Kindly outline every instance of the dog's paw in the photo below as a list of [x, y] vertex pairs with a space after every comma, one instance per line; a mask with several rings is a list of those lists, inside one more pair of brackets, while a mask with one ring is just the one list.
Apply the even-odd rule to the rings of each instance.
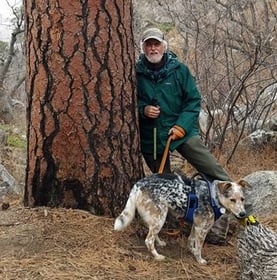
[[159, 254], [155, 256], [155, 260], [160, 261], [161, 261], [165, 260], [165, 256], [164, 256], [160, 254]]
[[206, 265], [207, 263], [207, 261], [205, 259], [201, 258], [196, 260], [198, 261], [197, 262], [202, 265]]

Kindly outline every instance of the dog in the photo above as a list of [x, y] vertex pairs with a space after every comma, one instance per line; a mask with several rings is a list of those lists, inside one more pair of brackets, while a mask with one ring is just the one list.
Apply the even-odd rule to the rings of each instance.
[[190, 208], [189, 194], [194, 192], [197, 198], [197, 207], [193, 212], [192, 227], [190, 235], [188, 239], [188, 248], [195, 258], [200, 264], [207, 264], [206, 260], [202, 258], [201, 253], [206, 236], [208, 232], [215, 222], [216, 211], [214, 209], [215, 205], [223, 214], [226, 209], [226, 213], [232, 213], [236, 218], [241, 219], [246, 216], [246, 211], [244, 205], [244, 199], [243, 188], [250, 185], [246, 181], [242, 180], [237, 182], [221, 181], [215, 181], [209, 185], [208, 181], [196, 178], [190, 179], [182, 175], [176, 174], [151, 174], [141, 179], [135, 183], [130, 193], [125, 207], [121, 214], [115, 219], [114, 230], [119, 231], [124, 229], [131, 223], [135, 216], [136, 210], [148, 227], [149, 230], [145, 240], [146, 246], [156, 260], [164, 260], [166, 257], [158, 253], [155, 248], [155, 240], [161, 247], [167, 244], [160, 239], [158, 235], [164, 224], [168, 213], [169, 212], [177, 218], [183, 218]]

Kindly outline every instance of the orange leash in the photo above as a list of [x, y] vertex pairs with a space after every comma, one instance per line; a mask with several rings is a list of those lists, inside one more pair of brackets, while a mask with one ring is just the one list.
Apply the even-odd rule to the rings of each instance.
[[[163, 173], [164, 168], [165, 164], [168, 154], [170, 145], [172, 138], [172, 136], [170, 135], [167, 140], [163, 155], [160, 166], [158, 172], [159, 173]], [[176, 236], [180, 235], [181, 231], [178, 229], [172, 229], [174, 230], [169, 230], [165, 232], [167, 235]], [[181, 223], [180, 221], [180, 228], [182, 228], [184, 226], [182, 221]]]
[[170, 145], [172, 138], [172, 136], [170, 135], [167, 140], [163, 155], [160, 166], [158, 172], [159, 173], [163, 173], [164, 168], [165, 164], [168, 154]]

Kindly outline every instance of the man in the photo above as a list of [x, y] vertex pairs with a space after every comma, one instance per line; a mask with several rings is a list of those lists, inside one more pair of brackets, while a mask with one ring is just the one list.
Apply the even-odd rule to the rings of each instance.
[[[187, 66], [180, 62], [174, 54], [167, 50], [167, 43], [164, 39], [164, 35], [161, 30], [154, 28], [149, 28], [142, 34], [141, 45], [142, 52], [136, 65], [137, 80], [138, 86], [138, 103], [141, 145], [141, 150], [147, 165], [152, 172], [157, 172], [160, 164], [167, 139], [171, 135], [170, 151], [176, 150], [191, 164], [200, 172], [204, 174], [210, 179], [231, 180], [229, 176], [201, 140], [199, 133], [198, 121], [201, 103], [201, 98], [196, 86], [195, 82]], [[170, 165], [170, 160], [168, 155], [165, 166], [164, 172], [171, 172]]]
[[[142, 34], [141, 45], [142, 52], [136, 65], [138, 97], [139, 123], [140, 127], [141, 149], [143, 155], [146, 163], [152, 172], [157, 172], [159, 168], [166, 143], [169, 136], [171, 136], [170, 151], [176, 150], [191, 164], [200, 172], [204, 174], [211, 180], [217, 179], [230, 181], [231, 179], [227, 173], [221, 166], [202, 141], [199, 134], [198, 120], [200, 111], [201, 102], [201, 98], [193, 78], [187, 66], [180, 62], [174, 54], [167, 49], [167, 43], [164, 39], [164, 35], [161, 30], [154, 28], [149, 28]], [[208, 235], [207, 240], [213, 243], [218, 243], [225, 242], [227, 236], [229, 223], [227, 216], [222, 216], [216, 223]], [[170, 159], [168, 155], [163, 172], [171, 172], [170, 165]]]

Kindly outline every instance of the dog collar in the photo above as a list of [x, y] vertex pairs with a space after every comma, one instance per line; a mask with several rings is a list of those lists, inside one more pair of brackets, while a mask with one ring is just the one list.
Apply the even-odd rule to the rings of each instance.
[[221, 215], [225, 214], [226, 213], [226, 209], [225, 208], [218, 205], [212, 197], [212, 205], [215, 217], [215, 220], [219, 219]]

